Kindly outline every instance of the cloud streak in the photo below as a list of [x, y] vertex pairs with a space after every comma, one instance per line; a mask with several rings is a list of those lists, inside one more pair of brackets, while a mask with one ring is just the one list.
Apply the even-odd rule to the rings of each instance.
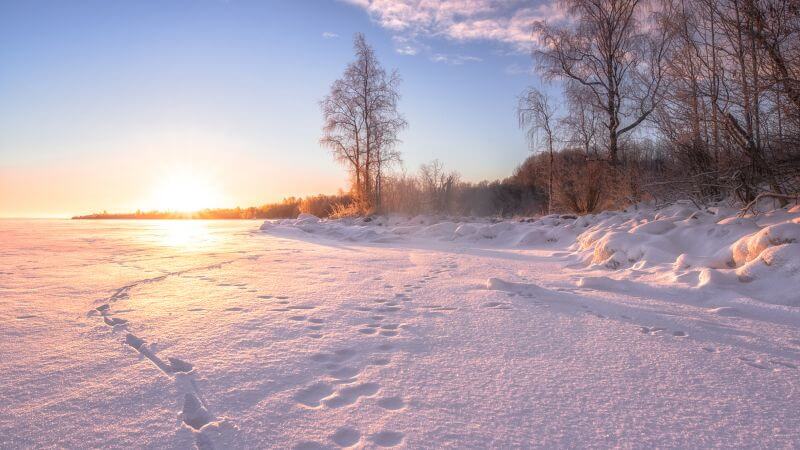
[[432, 62], [448, 64], [449, 65], [461, 65], [465, 63], [474, 62], [480, 62], [483, 60], [481, 58], [473, 56], [457, 55], [438, 54], [434, 54], [429, 58]]
[[510, 45], [514, 50], [522, 52], [528, 51], [532, 48], [533, 38], [533, 23], [538, 20], [558, 21], [563, 20], [565, 15], [563, 9], [555, 2], [544, 3], [536, 5], [529, 1], [519, 0], [342, 0], [347, 3], [355, 5], [365, 10], [373, 20], [405, 41], [404, 46], [398, 46], [399, 53], [410, 54], [409, 49], [414, 48], [413, 43], [425, 38], [434, 37], [443, 38], [459, 42], [472, 41], [492, 41]]

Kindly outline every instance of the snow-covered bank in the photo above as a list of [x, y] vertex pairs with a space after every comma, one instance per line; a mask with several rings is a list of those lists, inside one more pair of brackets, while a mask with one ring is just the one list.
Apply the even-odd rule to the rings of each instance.
[[279, 235], [318, 236], [350, 242], [373, 243], [392, 243], [438, 241], [482, 248], [526, 249], [543, 248], [554, 250], [554, 256], [564, 258], [570, 268], [587, 272], [604, 272], [613, 278], [604, 286], [601, 278], [587, 278], [580, 282], [582, 286], [610, 287], [614, 280], [645, 280], [651, 284], [674, 285], [697, 289], [720, 288], [742, 292], [760, 301], [777, 305], [800, 306], [797, 288], [800, 284], [800, 205], [739, 218], [738, 210], [715, 207], [701, 210], [687, 204], [677, 204], [661, 209], [644, 208], [577, 217], [572, 215], [553, 215], [534, 220], [508, 220], [504, 221], [436, 219], [426, 216], [407, 218], [395, 216], [360, 219], [321, 220], [305, 213], [295, 220], [267, 221], [260, 227], [262, 231]]

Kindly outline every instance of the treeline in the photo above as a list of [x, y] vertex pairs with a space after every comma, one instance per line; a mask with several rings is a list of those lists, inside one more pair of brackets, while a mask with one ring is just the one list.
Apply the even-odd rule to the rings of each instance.
[[412, 215], [421, 214], [439, 214], [461, 216], [506, 216], [539, 214], [543, 211], [544, 193], [533, 181], [517, 174], [504, 180], [484, 181], [476, 183], [462, 181], [458, 173], [453, 171], [446, 171], [441, 162], [435, 161], [422, 165], [416, 175], [404, 174], [387, 176], [384, 185], [382, 203], [384, 212]]
[[568, 15], [562, 26], [539, 22], [534, 27], [540, 42], [533, 59], [543, 78], [561, 83], [566, 107], [554, 108], [554, 100], [532, 88], [519, 101], [519, 124], [530, 131], [531, 140], [545, 155], [532, 158], [523, 166], [546, 186], [551, 209], [589, 212], [608, 207], [619, 207], [645, 199], [668, 201], [687, 197], [699, 204], [733, 198], [747, 203], [764, 192], [782, 202], [797, 196], [800, 186], [800, 2], [777, 0], [566, 0]]
[[333, 195], [327, 195], [321, 194], [302, 198], [294, 197], [288, 197], [279, 202], [263, 205], [259, 207], [207, 209], [193, 212], [145, 211], [137, 211], [133, 213], [111, 213], [105, 212], [72, 217], [72, 219], [115, 219], [119, 220], [136, 219], [164, 220], [183, 219], [211, 220], [230, 219], [272, 219], [295, 218], [301, 213], [308, 213], [323, 217], [327, 217], [333, 215], [337, 208], [342, 208], [351, 203], [351, 198], [349, 194], [340, 193]]
[[490, 183], [463, 183], [455, 173], [443, 173], [440, 164], [426, 165], [415, 175], [390, 175], [388, 169], [400, 161], [398, 133], [407, 125], [397, 110], [399, 77], [396, 72], [386, 73], [361, 35], [355, 36], [355, 58], [321, 103], [324, 119], [322, 143], [348, 168], [352, 178], [353, 203], [335, 210], [341, 215], [383, 212], [501, 215], [567, 211], [581, 213], [625, 206], [645, 200], [664, 202], [688, 198], [700, 205], [731, 198], [746, 203], [765, 193], [783, 204], [800, 192], [800, 2], [780, 0], [563, 0], [564, 17], [555, 23], [533, 22], [536, 51], [532, 54], [539, 76], [564, 90], [557, 100], [534, 88], [519, 98], [518, 117], [520, 126], [528, 131], [535, 155], [527, 159], [509, 179]]

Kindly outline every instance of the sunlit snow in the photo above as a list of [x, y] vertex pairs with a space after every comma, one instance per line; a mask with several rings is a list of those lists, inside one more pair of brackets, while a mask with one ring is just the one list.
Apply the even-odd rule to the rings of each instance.
[[578, 218], [553, 216], [531, 223], [445, 220], [429, 218], [377, 218], [372, 221], [320, 221], [308, 215], [293, 221], [259, 223], [247, 221], [0, 221], [0, 447], [302, 448], [381, 447], [435, 448], [624, 447], [791, 447], [800, 445], [800, 311], [798, 307], [798, 211], [781, 211], [755, 219], [739, 219], [730, 211], [696, 213], [678, 206], [664, 211], [633, 211]]

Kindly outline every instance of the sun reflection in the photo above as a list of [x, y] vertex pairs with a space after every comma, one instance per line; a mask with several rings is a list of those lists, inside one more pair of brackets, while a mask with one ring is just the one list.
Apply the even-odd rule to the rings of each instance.
[[171, 247], [181, 247], [188, 250], [193, 250], [210, 247], [216, 240], [215, 236], [211, 233], [207, 222], [198, 220], [168, 220], [158, 222], [159, 234], [157, 238], [161, 245]]

